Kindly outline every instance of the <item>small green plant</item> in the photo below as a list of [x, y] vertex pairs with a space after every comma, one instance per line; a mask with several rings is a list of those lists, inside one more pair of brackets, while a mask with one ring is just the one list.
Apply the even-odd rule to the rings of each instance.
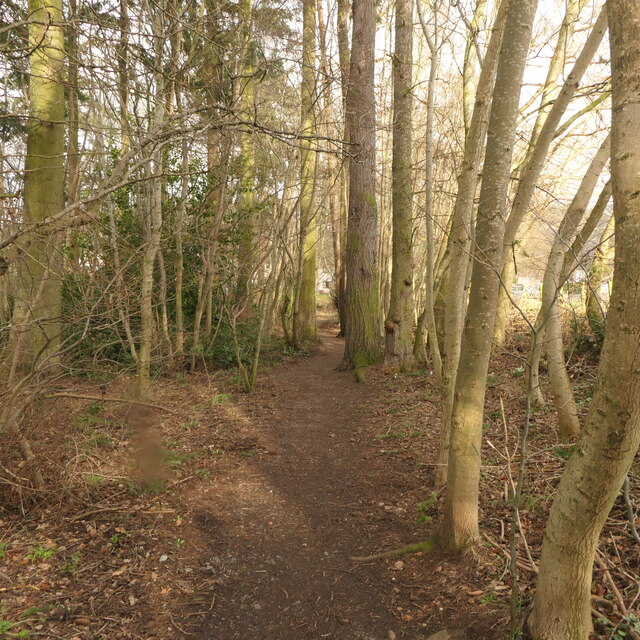
[[640, 631], [640, 618], [633, 614], [626, 614], [623, 618], [613, 636], [613, 640], [627, 640], [627, 638], [636, 637]]
[[574, 446], [573, 445], [569, 446], [557, 446], [553, 448], [555, 455], [561, 459], [568, 460], [573, 452]]
[[169, 449], [164, 449], [163, 453], [166, 463], [171, 467], [175, 467], [180, 465], [184, 462], [198, 457], [200, 455], [196, 452], [184, 453], [177, 452]]
[[209, 473], [209, 470], [205, 468], [200, 468], [195, 471], [196, 476], [207, 477], [208, 477]]
[[100, 485], [104, 483], [105, 481], [105, 477], [101, 475], [98, 474], [94, 475], [95, 474], [90, 474], [86, 476], [86, 480], [87, 484], [94, 485]]
[[96, 402], [87, 409], [87, 414], [91, 416], [97, 416], [103, 408], [101, 403], [97, 402]]
[[36, 547], [31, 547], [26, 557], [30, 562], [34, 563], [40, 560], [45, 560], [51, 557], [56, 553], [57, 549], [55, 546], [48, 548], [41, 546]]
[[0, 559], [6, 557], [7, 543], [3, 542], [0, 542]]
[[231, 395], [228, 393], [218, 393], [213, 396], [210, 401], [211, 406], [212, 405], [223, 404], [227, 402], [231, 399]]
[[388, 431], [387, 433], [374, 436], [378, 439], [385, 440], [397, 439], [401, 439], [407, 437], [407, 433], [402, 431]]
[[479, 598], [479, 602], [483, 604], [487, 604], [492, 603], [496, 601], [496, 597], [494, 593], [492, 592], [488, 592]]
[[438, 496], [438, 491], [433, 490], [428, 499], [417, 504], [417, 509], [419, 516], [417, 522], [419, 524], [428, 522], [432, 520], [432, 516], [428, 514], [429, 509], [437, 502]]
[[185, 544], [185, 540], [181, 538], [178, 538], [175, 543], [176, 548], [179, 549]]
[[116, 547], [120, 546], [121, 542], [121, 539], [119, 533], [115, 533], [110, 536], [109, 540], [112, 545], [112, 546]]
[[133, 497], [139, 497], [145, 495], [150, 495], [152, 496], [161, 494], [165, 490], [166, 484], [166, 480], [163, 478], [153, 478], [142, 483], [130, 482], [128, 486], [128, 493]]
[[72, 575], [76, 573], [78, 569], [81, 562], [82, 556], [81, 552], [73, 552], [69, 558], [63, 565], [60, 570], [61, 573], [66, 574], [70, 574]]
[[107, 434], [98, 432], [91, 428], [84, 431], [85, 439], [80, 446], [85, 451], [90, 451], [101, 448], [111, 447], [113, 443], [111, 438]]
[[21, 630], [16, 633], [10, 632], [10, 629], [20, 624], [19, 622], [15, 622], [3, 620], [0, 620], [0, 636], [11, 638], [26, 639], [31, 638], [31, 633], [27, 630]]

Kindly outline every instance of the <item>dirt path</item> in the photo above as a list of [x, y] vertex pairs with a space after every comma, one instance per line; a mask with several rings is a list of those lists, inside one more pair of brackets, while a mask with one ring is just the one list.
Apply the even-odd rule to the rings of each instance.
[[[296, 357], [262, 373], [254, 393], [238, 393], [229, 372], [197, 372], [194, 376], [158, 379], [157, 400], [171, 409], [150, 417], [143, 432], [124, 407], [89, 405], [84, 400], [60, 401], [46, 418], [53, 434], [58, 434], [57, 425], [70, 423], [70, 442], [50, 451], [53, 462], [70, 450], [80, 452], [62, 464], [67, 482], [83, 483], [76, 499], [63, 508], [48, 500], [26, 516], [18, 508], [0, 510], [4, 536], [0, 538], [0, 627], [68, 640], [425, 640], [442, 629], [455, 630], [450, 639], [496, 640], [507, 622], [505, 562], [495, 551], [480, 549], [460, 559], [433, 552], [360, 565], [351, 559], [426, 539], [440, 515], [442, 497], [431, 491], [439, 403], [423, 371], [399, 375], [379, 367], [368, 371], [366, 384], [358, 384], [352, 372], [337, 372], [344, 346], [332, 330], [322, 330], [322, 342], [312, 357]], [[139, 471], [139, 443], [151, 445], [161, 490]], [[120, 398], [126, 390], [115, 387], [109, 393]]]
[[[343, 343], [324, 330], [319, 355], [275, 368], [264, 385], [271, 390], [273, 405], [264, 406], [252, 420], [262, 422], [258, 444], [267, 455], [256, 456], [251, 465], [253, 473], [219, 479], [217, 497], [225, 504], [225, 513], [213, 519], [205, 515], [207, 504], [201, 504], [202, 533], [209, 536], [211, 571], [220, 576], [214, 608], [194, 632], [198, 638], [281, 639], [321, 638], [377, 640], [405, 637], [384, 603], [386, 596], [380, 566], [357, 566], [348, 558], [363, 554], [386, 538], [394, 516], [384, 511], [376, 524], [365, 511], [380, 498], [380, 479], [385, 473], [362, 449], [357, 428], [366, 417], [369, 388], [356, 382], [352, 373], [340, 373], [335, 370], [342, 356]], [[216, 496], [208, 496], [215, 513]]]

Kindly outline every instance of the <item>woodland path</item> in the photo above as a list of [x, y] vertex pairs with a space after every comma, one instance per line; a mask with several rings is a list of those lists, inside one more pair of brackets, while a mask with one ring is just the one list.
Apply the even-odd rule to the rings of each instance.
[[380, 575], [384, 568], [377, 564], [358, 566], [349, 557], [369, 553], [385, 540], [394, 519], [386, 513], [376, 519], [367, 514], [368, 507], [384, 497], [384, 467], [371, 461], [358, 438], [358, 425], [367, 418], [367, 400], [371, 390], [356, 381], [353, 372], [336, 372], [343, 352], [343, 342], [325, 328], [318, 354], [275, 367], [264, 382], [276, 399], [261, 429], [260, 446], [268, 453], [252, 460], [253, 473], [233, 488], [234, 478], [224, 479], [224, 515], [202, 518], [202, 532], [210, 536], [211, 569], [221, 576], [212, 613], [194, 631], [197, 638], [286, 640], [315, 638], [378, 640], [428, 636], [405, 635], [384, 603], [389, 582]]

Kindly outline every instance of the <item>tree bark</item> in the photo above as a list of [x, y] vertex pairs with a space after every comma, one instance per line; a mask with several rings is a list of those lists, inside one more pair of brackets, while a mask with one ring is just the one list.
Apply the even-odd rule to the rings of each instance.
[[601, 346], [604, 336], [607, 318], [604, 301], [600, 298], [601, 285], [608, 281], [611, 275], [613, 259], [615, 254], [613, 238], [614, 230], [614, 220], [612, 216], [601, 237], [593, 261], [588, 274], [588, 285], [585, 305], [588, 325], [596, 344]]
[[446, 484], [448, 469], [450, 430], [455, 385], [459, 359], [465, 308], [465, 295], [464, 288], [471, 247], [471, 225], [483, 147], [487, 132], [492, 97], [509, 4], [509, 0], [502, 0], [497, 15], [478, 83], [475, 105], [468, 134], [466, 138], [464, 156], [458, 180], [458, 186], [449, 236], [449, 259], [447, 282], [444, 288], [444, 319], [442, 365], [442, 391], [443, 405], [438, 456], [434, 483], [437, 488]]
[[[30, 53], [29, 60], [29, 111], [24, 186], [24, 221], [27, 225], [39, 222], [61, 211], [64, 204], [64, 141], [65, 125], [64, 62], [65, 58], [62, 5], [62, 0], [30, 0], [28, 6], [30, 23], [28, 29]], [[18, 267], [15, 298], [9, 344], [9, 352], [12, 358], [11, 373], [44, 365], [56, 364], [61, 332], [61, 307], [62, 263], [58, 235], [54, 233], [38, 237], [25, 250]]]
[[592, 567], [600, 533], [640, 444], [640, 367], [638, 361], [638, 344], [640, 340], [640, 261], [637, 250], [640, 233], [640, 160], [636, 135], [640, 128], [640, 75], [640, 5], [634, 0], [609, 0], [607, 6], [609, 14], [612, 69], [612, 176], [616, 238], [616, 250], [613, 291], [604, 348], [600, 362], [594, 395], [584, 430], [568, 463], [556, 494], [545, 533], [533, 610], [529, 619], [529, 627], [534, 640], [587, 640], [591, 629], [591, 595]]
[[379, 322], [377, 258], [378, 221], [376, 197], [374, 63], [376, 19], [375, 0], [353, 0], [353, 35], [346, 109], [350, 148], [349, 173], [349, 212], [347, 232], [346, 269], [347, 274], [346, 295], [346, 313], [347, 327], [343, 368], [358, 368], [378, 362], [382, 358], [378, 332]]
[[502, 48], [500, 53], [488, 131], [487, 144], [475, 237], [475, 250], [469, 303], [462, 340], [451, 421], [451, 436], [445, 510], [439, 534], [441, 544], [447, 548], [458, 550], [476, 541], [479, 535], [478, 518], [478, 499], [480, 472], [480, 456], [486, 379], [500, 282], [499, 277], [503, 264], [504, 221], [521, 87], [537, 4], [537, 0], [511, 0], [507, 14]]
[[413, 85], [412, 81], [413, 59], [413, 0], [395, 0], [395, 48], [393, 58], [393, 136], [392, 159], [392, 262], [389, 309], [385, 325], [385, 362], [402, 370], [410, 369], [414, 365], [413, 349], [413, 320], [414, 312], [413, 289], [413, 195], [412, 172], [412, 133]]
[[[300, 152], [300, 190], [299, 199], [300, 221], [300, 241], [299, 245], [301, 270], [294, 309], [293, 328], [293, 339], [296, 346], [317, 339], [316, 313], [316, 258], [317, 232], [316, 207], [314, 202], [317, 157], [309, 140], [302, 140]], [[301, 84], [301, 133], [305, 136], [313, 136], [316, 131], [315, 104], [317, 99], [315, 66], [316, 62], [316, 0], [302, 0], [303, 20], [303, 42]]]
[[576, 235], [598, 179], [611, 154], [608, 136], [592, 161], [568, 209], [555, 237], [548, 258], [544, 276], [541, 305], [535, 325], [539, 333], [544, 332], [544, 341], [534, 340], [531, 351], [532, 355], [530, 363], [534, 380], [538, 381], [538, 370], [541, 348], [547, 349], [549, 378], [554, 403], [558, 416], [558, 428], [560, 437], [565, 440], [575, 437], [579, 433], [580, 427], [571, 384], [566, 368], [559, 303], [558, 298], [561, 288], [564, 283], [563, 274], [564, 258], [567, 247]]

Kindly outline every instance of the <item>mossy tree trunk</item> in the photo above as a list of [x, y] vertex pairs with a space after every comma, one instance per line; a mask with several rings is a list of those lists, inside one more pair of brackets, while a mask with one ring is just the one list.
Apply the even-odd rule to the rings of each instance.
[[443, 547], [459, 550], [476, 541], [479, 535], [478, 518], [478, 498], [480, 474], [480, 457], [486, 383], [503, 258], [504, 221], [521, 87], [531, 35], [537, 0], [511, 0], [508, 7], [502, 48], [500, 52], [489, 123], [486, 152], [475, 236], [475, 249], [469, 302], [463, 334], [451, 418], [451, 430], [445, 511], [439, 534]]
[[378, 362], [382, 356], [379, 338], [379, 319], [377, 261], [378, 218], [376, 200], [375, 117], [374, 72], [376, 13], [375, 0], [353, 0], [353, 20], [352, 45], [346, 107], [346, 115], [350, 145], [349, 172], [349, 209], [347, 233], [345, 310], [347, 327], [343, 368], [357, 368]]
[[[299, 283], [294, 310], [293, 327], [293, 340], [297, 346], [317, 339], [316, 312], [316, 263], [317, 227], [315, 202], [316, 156], [311, 139], [302, 139], [300, 153], [300, 192], [299, 199], [300, 221], [300, 266]], [[317, 99], [316, 82], [316, 7], [315, 0], [302, 0], [303, 20], [303, 43], [301, 81], [301, 132], [303, 136], [313, 136], [316, 132], [315, 104]]]
[[392, 159], [392, 261], [389, 310], [385, 324], [385, 361], [392, 366], [405, 370], [413, 367], [413, 325], [414, 311], [413, 288], [413, 194], [412, 171], [412, 133], [413, 85], [412, 81], [413, 59], [413, 0], [395, 0], [395, 48], [393, 58], [393, 136]]
[[[28, 32], [30, 53], [29, 60], [29, 111], [24, 186], [24, 221], [27, 225], [39, 222], [59, 212], [64, 205], [64, 137], [65, 131], [64, 44], [62, 0], [30, 0], [28, 4], [29, 20]], [[39, 237], [30, 243], [18, 265], [17, 281], [9, 346], [12, 361], [11, 372], [56, 364], [60, 344], [62, 263], [57, 234]]]
[[640, 368], [638, 362], [638, 345], [640, 341], [640, 257], [637, 250], [640, 234], [640, 156], [638, 152], [637, 133], [640, 129], [640, 75], [640, 5], [634, 0], [610, 0], [607, 4], [609, 14], [612, 69], [612, 177], [616, 234], [616, 250], [613, 291], [604, 346], [597, 377], [595, 392], [583, 432], [567, 465], [556, 494], [545, 532], [533, 610], [529, 619], [529, 629], [534, 640], [587, 640], [591, 631], [591, 599], [592, 567], [601, 530], [640, 444]]

